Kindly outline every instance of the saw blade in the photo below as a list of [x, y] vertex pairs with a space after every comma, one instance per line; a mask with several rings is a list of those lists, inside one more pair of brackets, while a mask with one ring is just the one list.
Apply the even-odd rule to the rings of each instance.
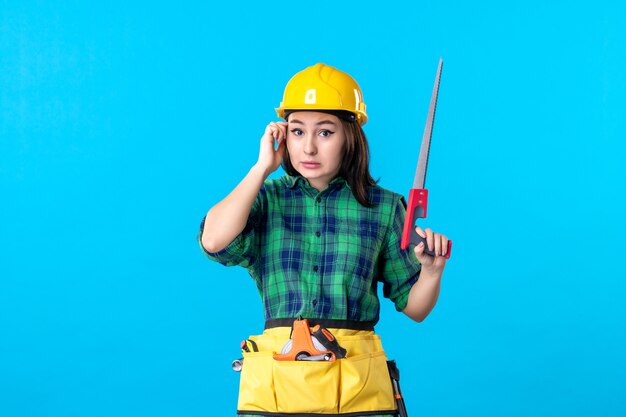
[[442, 57], [440, 59], [431, 98], [429, 109], [425, 126], [415, 175], [414, 179], [413, 188], [418, 189], [424, 189], [431, 140], [435, 116], [439, 86], [443, 63]]

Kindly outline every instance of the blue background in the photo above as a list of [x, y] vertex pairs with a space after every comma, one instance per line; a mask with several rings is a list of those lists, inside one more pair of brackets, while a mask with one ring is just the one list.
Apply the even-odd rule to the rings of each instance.
[[262, 330], [262, 310], [255, 287], [243, 269], [222, 267], [205, 259], [194, 240], [201, 217], [236, 185], [256, 160], [259, 139], [280, 100], [285, 83], [297, 70], [321, 61], [353, 74], [364, 90], [370, 121], [365, 127], [372, 151], [372, 172], [384, 187], [406, 194], [410, 188], [438, 58], [445, 60], [427, 182], [430, 193], [429, 218], [419, 222], [454, 238], [453, 257], [446, 268], [439, 305], [423, 324], [413, 323], [385, 300], [378, 328], [389, 355], [399, 362], [408, 409], [413, 416], [626, 416], [626, 275], [623, 262], [626, 113], [626, 7], [619, 1], [493, 2], [411, 1], [376, 4], [331, 1], [222, 3], [110, 2], [103, 6], [74, 1], [0, 1], [0, 415], [4, 417], [57, 416], [199, 416], [235, 414], [238, 375], [229, 369], [241, 339]]

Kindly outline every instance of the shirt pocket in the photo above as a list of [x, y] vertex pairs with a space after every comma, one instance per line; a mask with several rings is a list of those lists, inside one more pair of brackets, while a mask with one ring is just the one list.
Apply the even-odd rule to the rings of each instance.
[[344, 222], [340, 222], [333, 240], [334, 251], [347, 270], [346, 272], [360, 276], [368, 276], [374, 266], [382, 245], [383, 233], [380, 227], [380, 223], [361, 219], [362, 220], [347, 220]]

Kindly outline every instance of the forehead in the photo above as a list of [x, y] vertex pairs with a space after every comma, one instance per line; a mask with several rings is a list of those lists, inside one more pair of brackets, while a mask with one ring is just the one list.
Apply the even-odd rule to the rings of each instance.
[[308, 125], [314, 125], [326, 122], [334, 124], [338, 126], [340, 125], [340, 121], [338, 117], [334, 115], [322, 112], [310, 111], [298, 111], [290, 114], [288, 118], [288, 123], [302, 123]]

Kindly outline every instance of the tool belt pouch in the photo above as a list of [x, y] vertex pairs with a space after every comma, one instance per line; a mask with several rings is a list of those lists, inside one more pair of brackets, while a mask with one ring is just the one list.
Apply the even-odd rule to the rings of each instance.
[[[381, 345], [377, 335], [369, 335], [365, 337], [355, 336], [338, 337], [339, 344], [348, 348], [348, 357], [331, 362], [325, 361], [278, 361], [273, 359], [273, 351], [244, 352], [244, 363], [241, 375], [238, 405], [238, 412], [242, 414], [257, 412], [273, 413], [339, 414], [352, 413], [370, 414], [395, 413], [396, 405], [384, 351], [375, 349]], [[263, 336], [252, 337], [261, 345], [267, 344], [260, 340]]]

